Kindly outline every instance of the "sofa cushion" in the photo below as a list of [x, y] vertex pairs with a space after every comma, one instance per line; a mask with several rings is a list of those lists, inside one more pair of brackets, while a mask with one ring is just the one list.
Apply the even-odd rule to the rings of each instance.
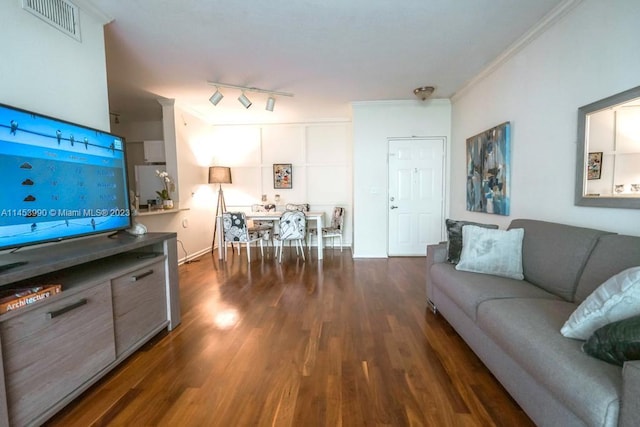
[[436, 287], [458, 305], [471, 319], [475, 321], [478, 305], [484, 301], [499, 298], [533, 298], [558, 299], [558, 297], [544, 290], [525, 281], [496, 276], [473, 273], [456, 270], [454, 265], [446, 263], [439, 263], [432, 266], [430, 272], [431, 286]]
[[455, 264], [459, 262], [460, 257], [463, 245], [463, 237], [462, 230], [465, 225], [473, 225], [493, 229], [497, 229], [499, 225], [491, 224], [485, 224], [467, 221], [447, 219], [445, 221], [447, 232], [447, 261]]
[[620, 320], [640, 314], [640, 266], [630, 268], [619, 273], [608, 279], [578, 306], [561, 328], [561, 333], [565, 336], [585, 340], [597, 329], [609, 323]]
[[509, 229], [518, 228], [525, 228], [523, 243], [523, 271], [525, 280], [543, 288], [548, 291], [555, 294], [568, 301], [572, 301], [578, 281], [587, 260], [599, 237], [608, 233], [603, 231], [542, 221], [523, 219], [516, 219], [511, 222]]
[[625, 361], [634, 360], [640, 360], [640, 315], [608, 324], [596, 330], [592, 336], [583, 344], [582, 349], [585, 353], [598, 358], [607, 362], [622, 366]]
[[505, 300], [495, 299], [481, 303], [478, 309], [478, 326], [489, 336], [526, 371], [560, 401], [584, 421], [586, 425], [612, 425], [617, 420], [622, 386], [622, 375], [620, 367], [604, 362], [589, 356], [581, 351], [582, 342], [564, 337], [560, 334], [559, 330], [563, 322], [576, 307], [573, 303], [559, 300], [522, 298]]
[[640, 266], [640, 237], [611, 234], [600, 237], [585, 266], [576, 290], [574, 301], [579, 303], [584, 300], [599, 286], [609, 278], [626, 269], [635, 266]]
[[521, 280], [523, 279], [522, 268], [522, 242], [524, 229], [495, 230], [469, 225], [463, 228], [463, 246], [459, 262], [456, 266], [457, 270], [467, 271], [500, 276]]

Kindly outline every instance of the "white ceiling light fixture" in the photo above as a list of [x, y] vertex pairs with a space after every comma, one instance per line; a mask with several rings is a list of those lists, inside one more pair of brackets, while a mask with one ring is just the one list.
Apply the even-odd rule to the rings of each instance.
[[273, 112], [276, 100], [274, 96], [269, 96], [267, 100], [265, 109], [268, 111]]
[[[252, 104], [245, 94], [245, 92], [252, 92], [268, 94], [269, 96], [267, 100], [265, 109], [272, 112], [274, 109], [276, 100], [274, 96], [282, 96], [293, 97], [294, 94], [285, 92], [275, 91], [245, 86], [235, 85], [217, 82], [207, 81], [208, 84], [216, 87], [216, 93], [214, 93], [210, 99], [210, 102], [215, 105], [224, 97], [219, 91], [219, 87], [238, 89], [242, 91], [242, 94], [238, 97], [238, 101], [246, 108], [249, 108]], [[215, 96], [219, 94], [219, 97]]]
[[424, 87], [419, 87], [415, 89], [414, 89], [413, 93], [420, 99], [424, 101], [432, 95], [435, 89], [433, 86], [422, 86]]
[[248, 109], [252, 104], [252, 102], [248, 99], [244, 93], [243, 91], [242, 94], [238, 97], [238, 101], [246, 108]]
[[209, 98], [209, 100], [215, 107], [224, 97], [224, 95], [220, 92], [218, 88], [216, 88], [216, 92]]

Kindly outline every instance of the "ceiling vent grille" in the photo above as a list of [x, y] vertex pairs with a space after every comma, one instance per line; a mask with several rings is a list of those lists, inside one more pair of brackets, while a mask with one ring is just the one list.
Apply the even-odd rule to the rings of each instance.
[[81, 41], [79, 22], [79, 8], [67, 0], [22, 0], [22, 7], [25, 9], [56, 28], [79, 41]]

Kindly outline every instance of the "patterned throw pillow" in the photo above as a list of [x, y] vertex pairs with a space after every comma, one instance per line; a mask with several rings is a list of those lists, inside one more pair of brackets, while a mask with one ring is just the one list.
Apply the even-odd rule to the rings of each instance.
[[505, 230], [496, 230], [466, 224], [463, 228], [463, 245], [459, 263], [454, 267], [458, 270], [489, 274], [521, 280], [523, 279], [522, 248], [522, 243], [524, 235], [524, 229], [520, 228]]
[[466, 221], [446, 219], [446, 225], [448, 238], [447, 247], [447, 261], [456, 265], [459, 261], [463, 243], [462, 234], [462, 228], [466, 225], [473, 225], [493, 229], [497, 229], [499, 225], [489, 224], [484, 224]]
[[625, 270], [613, 276], [603, 283], [580, 304], [561, 328], [561, 333], [566, 337], [586, 340], [598, 329], [604, 325], [640, 314], [640, 265]]

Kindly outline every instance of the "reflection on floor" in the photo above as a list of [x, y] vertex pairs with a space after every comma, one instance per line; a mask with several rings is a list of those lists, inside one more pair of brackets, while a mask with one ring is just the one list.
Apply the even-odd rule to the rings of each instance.
[[322, 426], [407, 425], [438, 426], [533, 425], [530, 421], [441, 316], [435, 316], [426, 309], [424, 258], [352, 259], [351, 252], [327, 249], [322, 263], [312, 254], [304, 261], [286, 248], [282, 265], [270, 253], [262, 260], [258, 254], [249, 265], [245, 253], [230, 255], [228, 261], [218, 261], [217, 254], [202, 256], [198, 262], [180, 266], [182, 323], [175, 331], [162, 333], [53, 419], [50, 426], [91, 425], [243, 426]]

